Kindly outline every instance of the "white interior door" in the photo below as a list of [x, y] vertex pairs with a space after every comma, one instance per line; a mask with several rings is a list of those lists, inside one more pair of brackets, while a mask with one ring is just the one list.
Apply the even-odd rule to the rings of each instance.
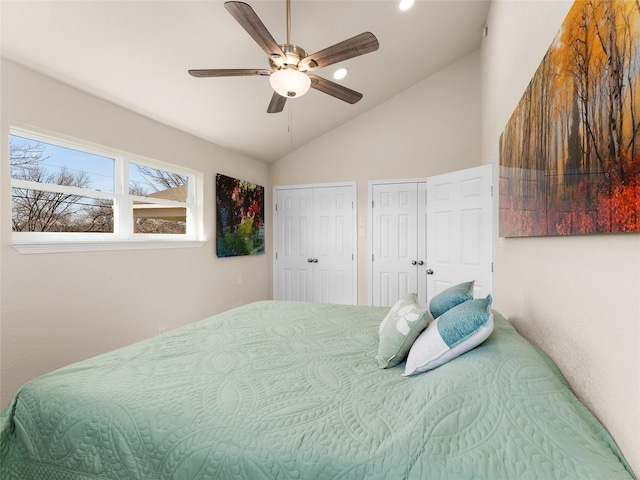
[[356, 304], [355, 265], [356, 232], [355, 209], [355, 184], [324, 186], [274, 187], [275, 206], [274, 211], [274, 298], [280, 300], [348, 304]]
[[417, 247], [417, 290], [418, 300], [422, 306], [428, 302], [428, 286], [430, 278], [428, 272], [432, 271], [427, 267], [427, 260], [428, 224], [428, 214], [427, 203], [428, 199], [426, 182], [419, 182], [417, 185], [418, 192], [417, 199]]
[[475, 297], [483, 297], [493, 292], [493, 253], [492, 232], [493, 228], [492, 187], [492, 165], [478, 167], [433, 177], [427, 178], [427, 270], [427, 294], [429, 298], [450, 286], [464, 281], [475, 280]]
[[314, 188], [314, 195], [315, 199], [313, 261], [315, 301], [322, 303], [355, 304], [355, 292], [353, 267], [355, 262], [354, 233], [355, 218], [354, 211], [355, 193], [353, 188], [345, 186]]
[[276, 272], [274, 290], [276, 300], [299, 301], [308, 302], [313, 301], [313, 263], [308, 260], [313, 258], [313, 248], [314, 198], [312, 189], [282, 189], [277, 191], [277, 216], [275, 238], [275, 244], [277, 259], [275, 263]]
[[417, 199], [418, 191], [416, 181], [405, 183], [385, 183], [372, 185], [371, 242], [371, 298], [373, 306], [390, 306], [408, 293], [417, 291], [417, 225], [418, 221], [417, 210]]

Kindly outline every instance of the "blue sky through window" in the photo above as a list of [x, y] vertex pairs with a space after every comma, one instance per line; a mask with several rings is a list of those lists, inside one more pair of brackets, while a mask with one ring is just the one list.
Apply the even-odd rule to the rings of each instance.
[[[42, 159], [37, 163], [46, 173], [54, 175], [60, 173], [64, 167], [71, 173], [79, 173], [83, 172], [88, 176], [89, 184], [85, 187], [98, 191], [115, 192], [115, 162], [113, 158], [93, 154], [70, 148], [62, 147], [21, 137], [14, 135], [10, 135], [11, 146], [20, 150], [31, 148], [41, 152]], [[129, 168], [130, 183], [145, 184], [145, 178], [137, 168]], [[16, 177], [12, 169], [12, 178]]]
[[114, 192], [114, 159], [72, 149], [23, 138], [12, 134], [10, 138], [11, 146], [21, 150], [30, 148], [41, 152], [41, 159], [36, 163], [48, 174], [56, 175], [66, 168], [70, 173], [77, 174], [83, 172], [87, 175], [89, 183], [86, 188], [108, 192]]

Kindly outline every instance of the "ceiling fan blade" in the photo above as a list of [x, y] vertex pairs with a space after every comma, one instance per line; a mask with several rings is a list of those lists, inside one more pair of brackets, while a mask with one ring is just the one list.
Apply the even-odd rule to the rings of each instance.
[[357, 103], [363, 96], [363, 94], [323, 78], [315, 75], [308, 75], [311, 79], [311, 87], [317, 90], [327, 94], [351, 104]]
[[298, 65], [298, 69], [304, 71], [304, 70], [313, 71], [339, 62], [375, 51], [380, 47], [377, 38], [370, 32], [366, 32], [341, 42], [308, 56], [300, 61]]
[[261, 75], [262, 76], [269, 76], [271, 72], [269, 70], [261, 69], [192, 69], [194, 70], [187, 70], [190, 75], [201, 78], [208, 77], [222, 77], [245, 76]]
[[267, 113], [278, 113], [283, 111], [287, 98], [282, 96], [275, 92], [274, 92], [268, 107]]
[[257, 43], [270, 58], [281, 59], [283, 62], [286, 61], [286, 56], [280, 47], [269, 32], [250, 5], [243, 2], [233, 1], [229, 1], [224, 4], [226, 9]]

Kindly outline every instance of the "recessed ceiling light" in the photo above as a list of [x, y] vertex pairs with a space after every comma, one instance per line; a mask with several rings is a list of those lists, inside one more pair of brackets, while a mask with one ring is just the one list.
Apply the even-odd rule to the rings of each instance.
[[347, 68], [339, 68], [334, 72], [333, 77], [334, 79], [339, 80], [345, 78], [348, 72]]
[[413, 6], [415, 0], [401, 0], [399, 5], [399, 9], [402, 11], [405, 11], [409, 9]]

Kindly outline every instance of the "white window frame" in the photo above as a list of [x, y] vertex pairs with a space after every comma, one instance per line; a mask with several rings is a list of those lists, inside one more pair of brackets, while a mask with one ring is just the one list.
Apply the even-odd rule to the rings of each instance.
[[[9, 134], [39, 142], [76, 150], [113, 159], [115, 163], [114, 174], [114, 192], [104, 192], [97, 190], [56, 185], [11, 178], [11, 188], [22, 188], [79, 195], [114, 200], [114, 233], [46, 232], [12, 232], [12, 247], [24, 254], [144, 249], [201, 247], [205, 243], [203, 223], [203, 173], [176, 165], [150, 159], [86, 142], [36, 130], [12, 125], [9, 129]], [[160, 169], [186, 176], [188, 180], [187, 198], [185, 202], [139, 196], [129, 194], [129, 163]], [[187, 209], [187, 230], [185, 234], [133, 233], [133, 208], [134, 201], [170, 206], [183, 207]]]

